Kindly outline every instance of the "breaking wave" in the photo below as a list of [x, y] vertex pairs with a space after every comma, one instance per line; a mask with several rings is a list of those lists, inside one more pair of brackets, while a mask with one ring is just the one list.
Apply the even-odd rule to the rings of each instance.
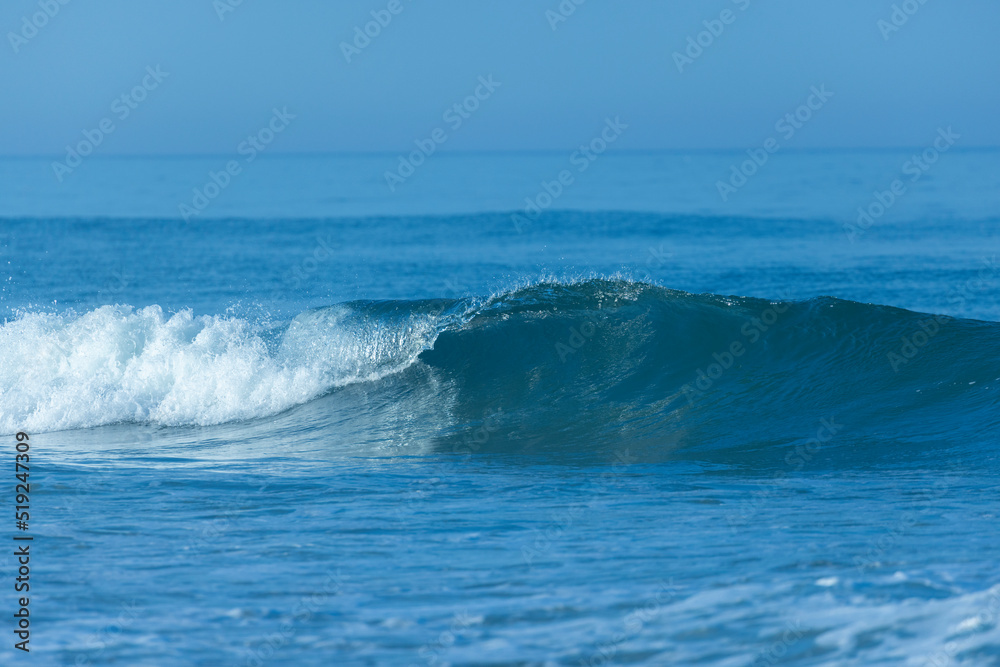
[[130, 422], [164, 425], [207, 425], [266, 418], [348, 387], [364, 385], [369, 396], [385, 388], [386, 400], [448, 403], [447, 420], [422, 424], [426, 436], [452, 450], [463, 429], [493, 420], [484, 450], [502, 441], [567, 446], [626, 441], [635, 449], [699, 451], [738, 447], [743, 453], [780, 444], [804, 458], [834, 436], [863, 437], [870, 444], [949, 445], [996, 440], [1000, 395], [1000, 323], [942, 317], [825, 297], [795, 302], [684, 293], [642, 283], [612, 280], [590, 280], [576, 283], [542, 282], [486, 298], [351, 302], [307, 311], [278, 326], [227, 316], [194, 316], [189, 310], [167, 315], [160, 307], [105, 306], [83, 313], [23, 313], [0, 328], [0, 431], [52, 431]]

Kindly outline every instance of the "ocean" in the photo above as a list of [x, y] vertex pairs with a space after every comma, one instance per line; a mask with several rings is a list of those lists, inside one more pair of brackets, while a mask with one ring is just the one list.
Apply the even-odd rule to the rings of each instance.
[[[739, 179], [746, 152], [612, 153], [581, 163], [572, 153], [438, 154], [396, 182], [399, 155], [263, 156], [225, 178], [228, 156], [86, 159], [60, 181], [47, 158], [0, 159], [0, 418], [9, 536], [30, 536], [30, 660], [40, 665], [1000, 665], [1000, 457], [1000, 152], [955, 149], [927, 158], [927, 150], [781, 152]], [[15, 647], [17, 557], [12, 546], [0, 557], [4, 589], [2, 664], [27, 661]], [[30, 453], [30, 526], [14, 528], [15, 455]]]

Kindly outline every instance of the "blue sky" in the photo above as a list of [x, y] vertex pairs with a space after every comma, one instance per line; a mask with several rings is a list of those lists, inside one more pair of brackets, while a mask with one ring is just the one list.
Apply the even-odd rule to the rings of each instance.
[[[57, 155], [108, 118], [115, 130], [103, 138], [102, 154], [230, 154], [247, 135], [266, 127], [276, 108], [295, 115], [274, 152], [404, 151], [439, 127], [449, 131], [441, 150], [568, 150], [599, 130], [606, 117], [618, 117], [630, 127], [614, 148], [632, 150], [745, 148], [758, 145], [775, 133], [775, 123], [807, 100], [811, 87], [824, 85], [834, 94], [787, 145], [792, 148], [924, 146], [942, 125], [962, 133], [963, 147], [1000, 146], [1000, 39], [1000, 4], [990, 0], [840, 0], [833, 2], [794, 0], [721, 0], [682, 2], [570, 0], [558, 1], [361, 0], [348, 2], [237, 0], [104, 0], [98, 4], [75, 0], [7, 0], [0, 11], [0, 83], [5, 94], [0, 110], [0, 155]], [[474, 93], [482, 76], [500, 84], [453, 131], [444, 120], [445, 112]], [[364, 46], [345, 58], [344, 49], [374, 13], [388, 23]], [[152, 84], [123, 119], [120, 99], [145, 81]], [[702, 51], [678, 68], [678, 57], [701, 32]], [[148, 66], [164, 73], [158, 82], [147, 77]]]

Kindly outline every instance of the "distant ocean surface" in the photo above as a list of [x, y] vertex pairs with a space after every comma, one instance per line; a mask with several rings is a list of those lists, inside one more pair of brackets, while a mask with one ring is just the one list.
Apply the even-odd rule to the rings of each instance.
[[[60, 182], [47, 158], [0, 159], [0, 431], [12, 471], [16, 431], [31, 435], [32, 659], [38, 664], [207, 665], [1000, 665], [1000, 152], [954, 149], [914, 175], [905, 165], [923, 151], [779, 152], [725, 196], [719, 188], [748, 157], [740, 152], [604, 154], [582, 171], [567, 153], [433, 155], [391, 191], [384, 172], [397, 170], [398, 155], [262, 156], [228, 180], [218, 177], [230, 158], [87, 158]], [[12, 582], [17, 564], [10, 548], [0, 558], [4, 580]], [[0, 662], [20, 660], [8, 630]], [[4, 615], [17, 608], [15, 593], [5, 585]]]

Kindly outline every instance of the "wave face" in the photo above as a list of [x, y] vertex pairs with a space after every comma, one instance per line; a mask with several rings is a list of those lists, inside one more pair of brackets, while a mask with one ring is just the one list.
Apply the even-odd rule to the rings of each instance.
[[828, 443], [854, 443], [850, 456], [870, 455], [859, 443], [879, 443], [880, 455], [904, 454], [891, 446], [907, 444], [910, 452], [995, 441], [1000, 393], [1000, 323], [955, 319], [827, 298], [793, 302], [688, 294], [633, 281], [593, 280], [575, 283], [540, 283], [483, 299], [353, 302], [303, 312], [286, 325], [270, 327], [234, 317], [166, 314], [158, 307], [107, 306], [81, 314], [26, 313], [0, 327], [0, 431], [49, 431], [131, 422], [171, 425], [206, 425], [269, 417], [316, 398], [359, 388], [399, 407], [409, 401], [437, 405], [416, 433], [442, 451], [532, 451], [540, 448], [603, 449], [627, 441], [631, 453], [679, 456], [724, 452], [730, 457], [765, 451], [794, 466], [829, 455]]

